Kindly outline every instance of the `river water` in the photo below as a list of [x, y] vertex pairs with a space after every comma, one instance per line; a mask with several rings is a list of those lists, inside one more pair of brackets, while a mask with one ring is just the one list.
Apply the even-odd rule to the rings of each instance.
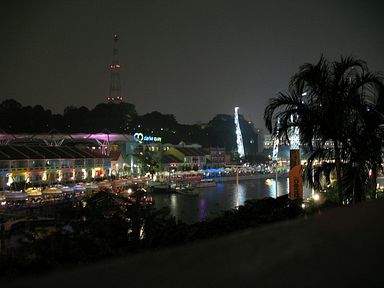
[[[208, 188], [198, 188], [199, 196], [176, 194], [153, 194], [155, 208], [159, 208], [167, 206], [170, 208], [171, 212], [177, 219], [190, 224], [219, 216], [224, 211], [234, 209], [236, 206], [243, 205], [246, 200], [253, 199], [261, 199], [267, 197], [276, 197], [276, 183], [275, 179], [254, 179], [239, 181], [238, 189], [236, 189], [236, 182], [218, 182], [216, 187]], [[286, 177], [277, 180], [277, 189], [278, 197], [288, 193], [289, 181]], [[311, 193], [310, 189], [304, 186], [304, 198], [309, 197]]]

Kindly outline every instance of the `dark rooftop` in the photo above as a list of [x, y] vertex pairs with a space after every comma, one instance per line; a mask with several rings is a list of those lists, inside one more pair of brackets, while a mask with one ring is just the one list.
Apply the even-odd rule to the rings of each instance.
[[186, 156], [205, 156], [206, 154], [203, 149], [199, 148], [176, 147], [174, 148], [180, 151], [180, 152]]
[[110, 157], [112, 161], [117, 161], [122, 153], [120, 153], [122, 152], [117, 150], [115, 151], [110, 151], [109, 157]]
[[85, 149], [80, 149], [75, 147], [61, 146], [51, 146], [29, 145], [0, 145], [0, 160], [13, 160], [36, 159], [67, 159], [90, 158], [105, 158], [106, 156], [96, 154], [89, 151]]
[[169, 154], [163, 154], [162, 157], [162, 163], [179, 163], [184, 162], [180, 159], [179, 159], [173, 155]]

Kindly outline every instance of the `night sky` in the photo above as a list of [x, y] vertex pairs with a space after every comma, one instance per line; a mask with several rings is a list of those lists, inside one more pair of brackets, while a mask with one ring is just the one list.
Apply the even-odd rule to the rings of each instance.
[[0, 52], [0, 102], [11, 97], [24, 105], [42, 105], [56, 113], [62, 113], [64, 108], [71, 105], [93, 107], [107, 98], [109, 91], [109, 65], [112, 59], [113, 34], [119, 34], [122, 92], [124, 100], [135, 105], [139, 114], [155, 111], [174, 114], [179, 123], [207, 122], [218, 113], [232, 114], [234, 106], [240, 106], [240, 112], [248, 120], [254, 121], [256, 127], [264, 128], [263, 112], [269, 98], [286, 89], [289, 79], [303, 62], [317, 62], [322, 52], [331, 60], [350, 55], [366, 60], [371, 70], [384, 72], [384, 1], [354, 0], [309, 1], [305, 0], [291, 1], [281, 0], [261, 1], [169, 0], [149, 1], [144, 0], [86, 1], [7, 1], [2, 1], [0, 24], [1, 39]]

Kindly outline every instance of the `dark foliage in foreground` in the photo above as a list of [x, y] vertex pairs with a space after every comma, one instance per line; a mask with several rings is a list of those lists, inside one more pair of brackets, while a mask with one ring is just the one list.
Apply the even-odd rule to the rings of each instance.
[[105, 195], [98, 195], [96, 199], [91, 199], [86, 208], [76, 208], [70, 207], [71, 212], [67, 214], [63, 208], [57, 219], [57, 230], [45, 237], [37, 238], [33, 230], [29, 230], [22, 245], [15, 249], [8, 249], [5, 254], [0, 256], [0, 276], [9, 276], [25, 274], [34, 274], [72, 265], [89, 263], [106, 258], [125, 255], [129, 253], [175, 245], [222, 235], [238, 230], [296, 217], [302, 214], [302, 208], [285, 197], [277, 199], [269, 198], [246, 201], [245, 205], [226, 212], [214, 219], [190, 225], [176, 221], [175, 217], [170, 215], [170, 210], [166, 208], [157, 210], [136, 204], [129, 206], [120, 205], [117, 200], [106, 193]]

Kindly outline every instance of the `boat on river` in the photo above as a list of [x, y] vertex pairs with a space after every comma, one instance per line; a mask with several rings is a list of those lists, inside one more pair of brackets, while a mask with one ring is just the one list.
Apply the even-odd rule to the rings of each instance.
[[112, 188], [112, 183], [110, 181], [106, 180], [102, 181], [97, 183], [97, 184], [100, 188], [101, 189], [108, 189]]
[[176, 193], [189, 196], [198, 196], [199, 194], [197, 190], [190, 188], [183, 188], [181, 189], [175, 190], [175, 194]]
[[6, 201], [6, 199], [5, 195], [1, 192], [0, 193], [0, 204], [1, 204]]
[[150, 192], [157, 193], [171, 193], [172, 191], [171, 186], [169, 183], [165, 182], [149, 181], [148, 185], [149, 189]]
[[28, 194], [29, 197], [34, 198], [42, 198], [42, 193], [39, 189], [33, 188], [29, 188], [24, 191]]
[[28, 195], [27, 192], [23, 191], [4, 191], [3, 195], [5, 196], [5, 200], [8, 201], [12, 201], [14, 202], [19, 201], [24, 201], [28, 199]]
[[196, 196], [198, 195], [198, 191], [191, 185], [187, 184], [187, 185], [180, 184], [178, 185], [171, 185], [172, 192], [175, 193], [181, 194], [183, 195]]
[[58, 187], [51, 187], [47, 188], [43, 190], [42, 189], [42, 194], [45, 196], [61, 196], [63, 194], [62, 190]]
[[196, 189], [197, 188], [201, 188], [216, 187], [216, 182], [211, 178], [204, 178], [202, 179], [198, 182], [195, 184]]

